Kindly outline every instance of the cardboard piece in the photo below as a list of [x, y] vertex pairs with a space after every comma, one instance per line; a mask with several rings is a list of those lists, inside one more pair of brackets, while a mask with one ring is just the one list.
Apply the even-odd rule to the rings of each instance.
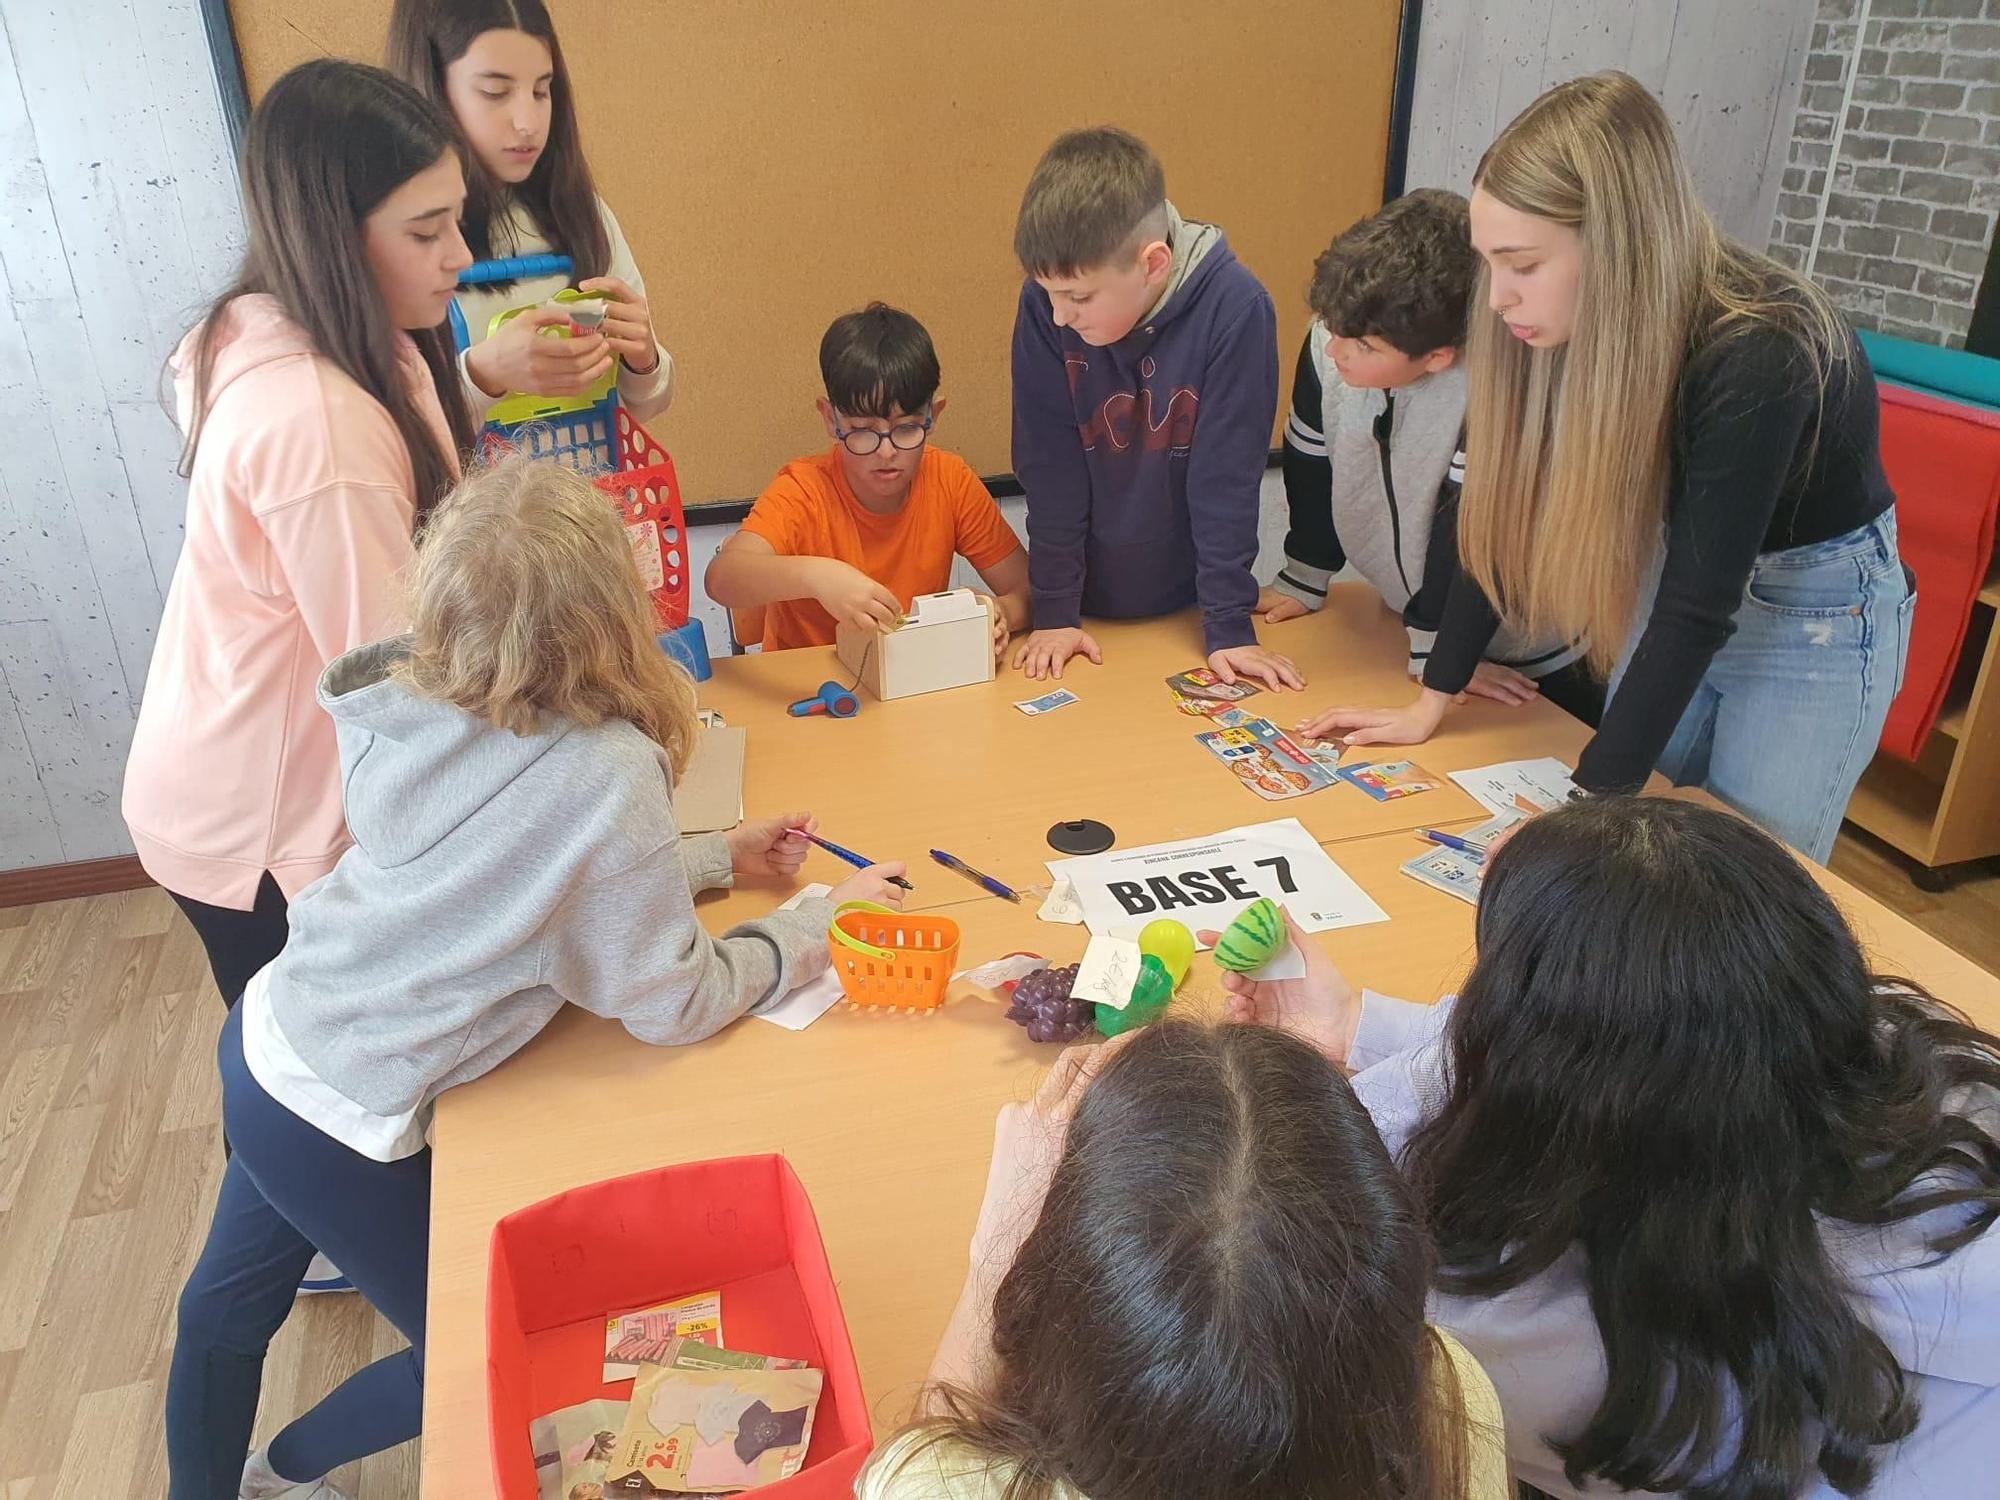
[[871, 696], [884, 701], [991, 681], [995, 675], [992, 603], [967, 588], [915, 597], [902, 624], [886, 633], [838, 625], [835, 650], [842, 665]]
[[748, 731], [739, 727], [708, 727], [697, 734], [695, 751], [673, 795], [675, 818], [683, 835], [721, 832], [736, 827], [744, 817], [743, 793]]

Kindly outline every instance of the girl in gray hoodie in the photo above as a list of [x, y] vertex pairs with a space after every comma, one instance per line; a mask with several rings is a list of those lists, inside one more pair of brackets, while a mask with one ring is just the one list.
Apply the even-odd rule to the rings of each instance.
[[[793, 875], [804, 861], [806, 813], [745, 824], [730, 833], [682, 840], [670, 795], [697, 733], [692, 683], [655, 645], [651, 611], [617, 515], [586, 479], [553, 464], [512, 462], [470, 479], [436, 512], [414, 564], [412, 635], [348, 652], [325, 670], [317, 697], [336, 725], [351, 850], [290, 906], [290, 940], [250, 983], [220, 1037], [225, 1127], [235, 1145], [205, 1249], [183, 1293], [166, 1405], [172, 1500], [331, 1496], [322, 1475], [420, 1431], [430, 1169], [426, 1133], [437, 1094], [487, 1073], [533, 1039], [567, 1002], [620, 1022], [638, 1039], [663, 1045], [698, 1041], [816, 975], [827, 963], [826, 929], [836, 903], [859, 898], [897, 905], [899, 864], [864, 870], [829, 895], [710, 936], [695, 917], [693, 895], [744, 874]], [[364, 1369], [246, 1462], [264, 1355], [318, 1246], [410, 1341], [410, 1348]]]

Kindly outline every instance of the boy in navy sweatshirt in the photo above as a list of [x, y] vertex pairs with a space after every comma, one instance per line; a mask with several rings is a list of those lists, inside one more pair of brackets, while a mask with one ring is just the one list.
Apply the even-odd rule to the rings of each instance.
[[1025, 271], [1012, 342], [1014, 471], [1026, 490], [1033, 630], [1013, 656], [1029, 678], [1059, 677], [1072, 655], [1103, 660], [1080, 617], [1135, 618], [1163, 615], [1199, 602], [1208, 664], [1224, 682], [1249, 677], [1273, 689], [1304, 686], [1292, 662], [1258, 645], [1254, 628], [1259, 497], [1278, 400], [1275, 312], [1269, 296], [1213, 226], [1183, 220], [1166, 198], [1163, 169], [1143, 141], [1106, 126], [1064, 134], [1049, 148], [1030, 179], [1017, 220], [1014, 248]]

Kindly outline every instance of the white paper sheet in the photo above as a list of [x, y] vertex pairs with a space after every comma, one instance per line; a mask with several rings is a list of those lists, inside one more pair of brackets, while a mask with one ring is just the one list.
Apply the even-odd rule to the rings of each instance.
[[1087, 925], [1094, 934], [1108, 935], [1161, 916], [1173, 917], [1193, 928], [1221, 928], [1251, 901], [1266, 895], [1282, 904], [1305, 931], [1323, 931], [1389, 920], [1386, 913], [1330, 858], [1297, 819], [1284, 819], [1226, 830], [1219, 835], [1046, 862], [1052, 877], [1073, 884]]
[[1246, 977], [1254, 981], [1263, 982], [1302, 978], [1306, 970], [1305, 957], [1296, 944], [1288, 941], [1285, 947], [1258, 969], [1250, 972]]
[[1051, 960], [1038, 955], [1026, 954], [1011, 954], [959, 972], [952, 976], [954, 981], [963, 980], [990, 990], [998, 990], [1007, 983], [1017, 981], [1038, 970], [1050, 967]]
[[1141, 954], [1136, 940], [1101, 935], [1090, 937], [1071, 991], [1073, 998], [1089, 1000], [1121, 1011], [1129, 1004], [1132, 990], [1138, 976]]
[[1037, 913], [1040, 920], [1069, 925], [1081, 924], [1084, 920], [1083, 911], [1072, 884], [1067, 879], [1059, 879], [1055, 883]]
[[[767, 1021], [791, 1031], [802, 1031], [845, 996], [838, 979], [829, 967], [810, 981], [795, 988], [768, 1009], [753, 1013], [756, 1019]], [[829, 896], [832, 887], [814, 882], [804, 888], [780, 906], [781, 911], [795, 909], [803, 899]]]
[[1554, 809], [1567, 802], [1574, 787], [1570, 768], [1551, 756], [1500, 763], [1449, 774], [1451, 780], [1479, 801], [1489, 812], [1531, 814]]

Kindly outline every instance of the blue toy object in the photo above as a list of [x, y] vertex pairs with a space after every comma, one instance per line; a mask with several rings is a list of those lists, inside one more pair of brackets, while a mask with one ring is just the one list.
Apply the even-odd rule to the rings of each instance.
[[699, 619], [689, 619], [684, 625], [661, 633], [657, 638], [660, 648], [687, 670], [692, 678], [698, 682], [711, 680], [712, 670], [703, 624]]
[[2000, 409], [2000, 360], [1960, 350], [1920, 343], [1863, 329], [1857, 335], [1878, 378], [1949, 399], [1990, 409]]
[[791, 716], [800, 717], [819, 715], [842, 719], [854, 717], [858, 713], [859, 702], [853, 691], [834, 681], [826, 681], [814, 695], [790, 704], [787, 711]]

